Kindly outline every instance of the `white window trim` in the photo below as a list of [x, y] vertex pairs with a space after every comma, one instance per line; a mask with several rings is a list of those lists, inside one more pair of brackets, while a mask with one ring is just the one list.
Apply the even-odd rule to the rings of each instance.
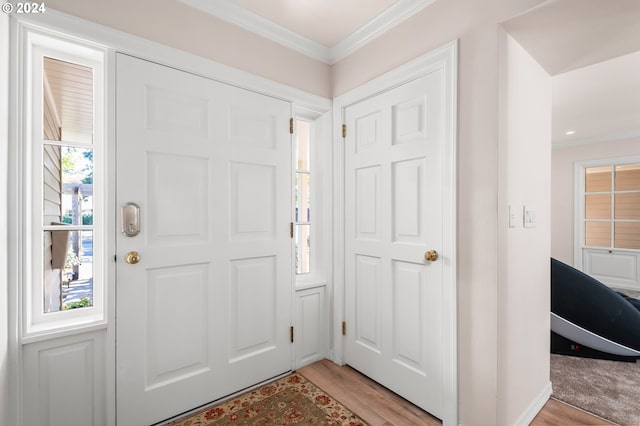
[[[583, 252], [586, 247], [584, 243], [585, 239], [584, 225], [585, 207], [585, 169], [592, 167], [613, 166], [624, 164], [640, 163], [640, 156], [623, 157], [578, 161], [574, 163], [574, 260], [574, 264], [577, 269], [583, 270]], [[636, 253], [640, 250], [613, 248], [599, 248], [605, 250], [614, 250], [617, 252], [631, 252]]]
[[[19, 213], [16, 218], [21, 242], [20, 252], [23, 253], [18, 285], [21, 324], [20, 339], [25, 343], [76, 330], [94, 329], [106, 326], [106, 277], [107, 240], [106, 227], [108, 219], [106, 185], [107, 172], [105, 83], [106, 53], [104, 49], [67, 38], [47, 33], [24, 26], [18, 32], [21, 42], [18, 47], [18, 74], [24, 76], [19, 85], [17, 97], [21, 117], [19, 121], [21, 129], [17, 147], [20, 169], [17, 179], [17, 194]], [[43, 281], [43, 248], [42, 239], [44, 228], [42, 220], [42, 121], [37, 118], [42, 116], [42, 67], [36, 63], [44, 56], [75, 63], [93, 68], [94, 72], [94, 135], [92, 144], [57, 142], [56, 143], [94, 149], [94, 194], [93, 257], [93, 284], [94, 306], [85, 308], [44, 314], [42, 303]]]
[[[327, 237], [330, 227], [329, 221], [331, 213], [330, 207], [331, 171], [329, 162], [330, 154], [330, 114], [306, 108], [294, 106], [294, 120], [300, 120], [307, 121], [310, 125], [310, 172], [312, 176], [311, 183], [311, 204], [312, 218], [311, 223], [310, 274], [295, 275], [296, 290], [310, 288], [327, 283], [329, 254]], [[296, 171], [295, 157], [292, 161], [292, 169], [294, 176]], [[295, 194], [295, 175], [292, 190]], [[295, 206], [293, 206], [292, 217], [295, 217]]]

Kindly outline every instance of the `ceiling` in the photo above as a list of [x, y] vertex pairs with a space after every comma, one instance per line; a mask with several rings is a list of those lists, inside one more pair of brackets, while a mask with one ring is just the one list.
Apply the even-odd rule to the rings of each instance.
[[181, 3], [241, 27], [322, 62], [333, 64], [368, 43], [437, 0], [273, 0], [266, 1], [246, 0], [175, 0]]
[[256, 14], [274, 22], [326, 47], [331, 48], [398, 1], [394, 0], [276, 0], [265, 1], [244, 0], [231, 0], [231, 2]]
[[[565, 73], [553, 77], [552, 139], [555, 144], [615, 140], [640, 136], [640, 51]], [[566, 134], [572, 131], [576, 133]]]
[[[640, 136], [640, 47], [640, 0], [552, 0], [533, 10], [503, 23], [506, 29], [535, 59], [552, 77], [553, 93], [552, 126], [552, 141], [557, 146], [611, 140]], [[567, 135], [568, 130], [576, 133]]]

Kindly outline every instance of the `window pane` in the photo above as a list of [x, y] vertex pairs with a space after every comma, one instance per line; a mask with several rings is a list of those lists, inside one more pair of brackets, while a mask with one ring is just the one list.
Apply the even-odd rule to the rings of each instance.
[[310, 271], [310, 225], [296, 225], [295, 230], [296, 258], [296, 274], [308, 274]]
[[629, 164], [627, 165], [622, 165], [616, 166], [615, 171], [615, 191], [640, 190], [640, 164]]
[[62, 229], [44, 232], [44, 284], [43, 289], [44, 313], [89, 306], [93, 305], [93, 240], [91, 231], [72, 231]]
[[611, 191], [611, 166], [605, 166], [603, 167], [593, 167], [585, 169], [585, 192], [602, 192]]
[[585, 222], [585, 245], [593, 247], [611, 247], [611, 222]]
[[63, 272], [63, 287], [62, 291], [63, 297], [62, 309], [65, 310], [93, 306], [93, 236], [91, 231], [72, 231], [70, 237], [70, 241], [65, 268]]
[[615, 248], [640, 249], [640, 222], [617, 222], [615, 225]]
[[[93, 150], [64, 146], [60, 148], [61, 152], [60, 166], [61, 170], [60, 182], [56, 182], [47, 171], [47, 165], [45, 159], [45, 195], [44, 206], [45, 211], [44, 224], [49, 225], [55, 222], [77, 225], [93, 225]], [[51, 214], [59, 210], [61, 217]], [[48, 148], [54, 148], [45, 145], [45, 153]]]
[[67, 258], [69, 235], [69, 231], [62, 230], [60, 231], [46, 231], [44, 234], [44, 280], [43, 291], [44, 313], [54, 312], [61, 310], [62, 296], [62, 274]]
[[43, 61], [43, 139], [48, 140], [87, 143], [92, 143], [93, 135], [93, 69], [88, 67], [45, 57]]
[[615, 194], [615, 219], [623, 219], [640, 220], [640, 193], [625, 193], [621, 194]]
[[310, 222], [310, 197], [311, 185], [310, 181], [311, 177], [309, 173], [296, 173], [296, 222]]
[[44, 225], [56, 224], [62, 222], [62, 155], [60, 146], [45, 145], [43, 151], [43, 197]]
[[600, 194], [598, 195], [585, 195], [585, 219], [611, 219], [611, 194]]
[[297, 170], [310, 170], [310, 124], [307, 122], [298, 120], [296, 123], [297, 145], [297, 160], [296, 164]]

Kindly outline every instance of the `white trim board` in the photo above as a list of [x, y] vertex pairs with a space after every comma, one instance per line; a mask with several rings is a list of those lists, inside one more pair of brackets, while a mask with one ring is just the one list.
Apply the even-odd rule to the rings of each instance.
[[410, 17], [432, 4], [436, 0], [400, 0], [375, 17], [334, 46], [330, 47], [325, 46], [248, 10], [243, 8], [230, 0], [178, 0], [179, 2], [233, 24], [312, 58], [328, 64], [334, 64], [377, 38]]
[[538, 395], [534, 398], [530, 404], [525, 410], [513, 424], [515, 426], [526, 426], [530, 424], [541, 410], [552, 395], [552, 382], [547, 382]]

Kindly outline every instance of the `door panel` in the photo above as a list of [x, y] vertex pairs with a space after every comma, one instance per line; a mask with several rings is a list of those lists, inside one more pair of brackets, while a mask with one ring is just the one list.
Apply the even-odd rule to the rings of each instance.
[[274, 298], [276, 283], [276, 259], [272, 256], [259, 258], [235, 260], [231, 262], [231, 276], [230, 287], [231, 301], [230, 305], [231, 315], [231, 337], [230, 362], [234, 362], [264, 351], [273, 349], [277, 344], [276, 304]]
[[381, 307], [380, 298], [381, 294], [380, 289], [380, 258], [360, 255], [356, 255], [356, 288], [355, 288], [357, 303], [355, 310], [356, 342], [369, 350], [379, 353], [381, 349], [380, 340], [381, 331], [380, 326], [380, 311]]
[[[291, 220], [291, 149], [288, 125], [290, 110], [289, 103], [123, 55], [117, 55], [117, 205], [133, 202], [140, 206], [141, 229], [137, 237], [118, 236], [117, 293], [117, 416], [119, 424], [153, 424], [290, 370], [293, 363], [288, 329], [291, 324], [292, 270], [292, 245], [287, 226]], [[123, 261], [132, 250], [140, 254], [140, 262], [132, 265]]]
[[442, 190], [444, 105], [442, 97], [444, 80], [442, 70], [437, 70], [419, 79], [345, 108], [345, 120], [348, 130], [345, 145], [345, 199], [346, 303], [347, 333], [345, 347], [346, 362], [436, 416], [443, 416], [443, 347], [442, 290], [443, 276], [442, 261], [427, 262], [423, 254], [430, 249], [441, 251], [443, 241]]
[[[147, 340], [145, 357], [147, 361], [147, 389], [161, 386], [173, 380], [201, 372], [209, 368], [208, 355], [208, 348], [210, 344], [210, 331], [207, 319], [209, 315], [208, 295], [209, 269], [206, 264], [151, 269], [147, 273]], [[180, 283], [180, 291], [176, 292], [175, 283]], [[183, 328], [188, 329], [189, 333], [183, 332]], [[180, 352], [174, 349], [180, 347]]]
[[393, 163], [392, 168], [392, 189], [394, 196], [392, 201], [393, 211], [393, 242], [418, 244], [425, 239], [425, 185], [424, 181], [425, 171], [424, 158]]
[[379, 240], [380, 236], [379, 228], [380, 224], [380, 167], [367, 167], [356, 170], [357, 200], [356, 199], [357, 225], [357, 236], [359, 240]]
[[424, 345], [424, 315], [423, 302], [424, 276], [423, 265], [397, 261], [392, 261], [392, 297], [393, 303], [392, 307], [393, 337], [393, 360], [423, 375], [426, 374], [425, 358], [422, 349]]
[[[148, 209], [155, 213], [148, 216], [148, 235], [147, 239], [150, 246], [170, 246], [174, 244], [190, 244], [207, 242], [209, 233], [209, 187], [210, 177], [208, 159], [181, 155], [150, 152], [147, 156], [147, 178], [148, 190], [153, 196], [148, 199]], [[191, 207], [187, 209], [175, 209], [175, 205]]]
[[231, 169], [231, 212], [230, 216], [232, 233], [231, 240], [253, 239], [257, 238], [270, 239], [275, 238], [275, 186], [275, 168], [271, 166], [231, 162]]

